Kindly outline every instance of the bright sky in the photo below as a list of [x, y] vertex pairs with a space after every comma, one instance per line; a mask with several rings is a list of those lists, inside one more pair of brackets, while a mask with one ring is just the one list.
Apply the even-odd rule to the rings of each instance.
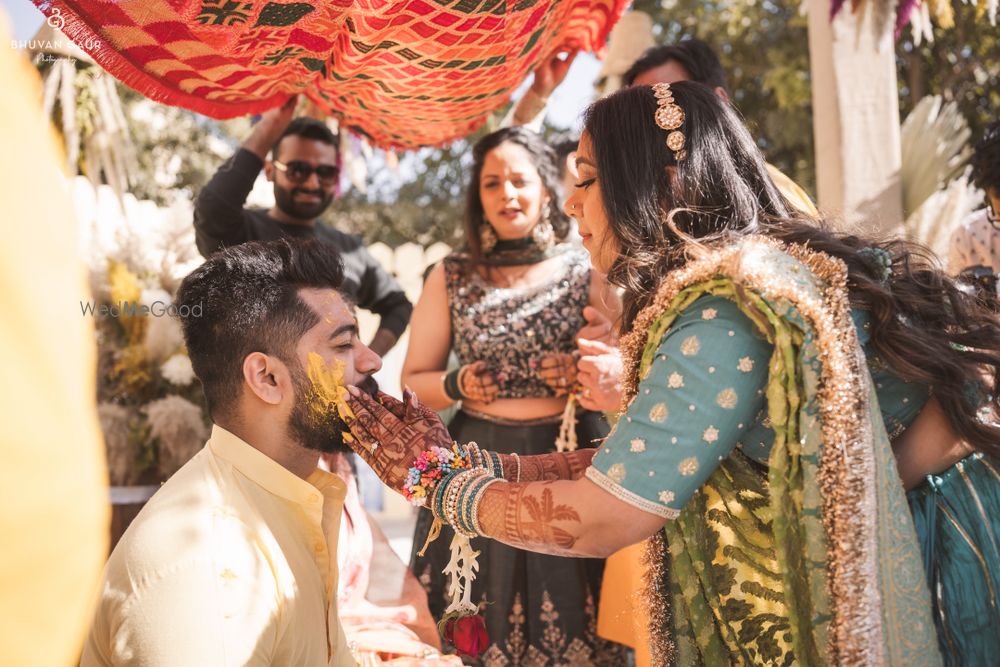
[[[595, 91], [593, 86], [602, 64], [593, 54], [585, 53], [577, 56], [561, 86], [554, 91], [550, 103], [547, 118], [548, 123], [557, 127], [579, 129], [581, 112], [594, 100]], [[517, 96], [529, 85], [530, 77], [519, 90]]]
[[0, 4], [7, 16], [16, 40], [26, 40], [31, 38], [42, 24], [44, 18], [40, 11], [28, 0], [0, 0]]
[[[592, 54], [581, 54], [576, 59], [562, 86], [555, 91], [550, 104], [547, 120], [552, 125], [562, 128], [577, 128], [580, 116], [585, 107], [592, 101], [594, 90], [592, 84], [596, 78], [601, 64]], [[32, 38], [43, 22], [43, 14], [28, 0], [0, 0], [0, 5], [9, 17], [15, 40], [23, 41]], [[519, 97], [530, 81], [530, 77], [515, 93], [515, 97]]]

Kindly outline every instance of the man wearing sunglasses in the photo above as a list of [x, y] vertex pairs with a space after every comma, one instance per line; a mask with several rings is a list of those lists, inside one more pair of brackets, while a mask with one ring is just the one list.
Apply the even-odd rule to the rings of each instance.
[[[197, 196], [194, 209], [194, 223], [198, 248], [205, 257], [225, 247], [255, 240], [272, 240], [287, 236], [316, 239], [329, 243], [340, 253], [344, 268], [344, 278], [341, 291], [359, 306], [380, 316], [380, 326], [368, 347], [381, 356], [392, 348], [408, 324], [413, 307], [402, 289], [367, 250], [359, 237], [342, 232], [317, 220], [337, 195], [340, 172], [340, 160], [337, 138], [323, 122], [304, 117], [293, 119], [296, 100], [293, 96], [285, 105], [265, 113], [233, 157], [225, 162]], [[275, 205], [268, 210], [246, 208], [245, 202], [262, 167], [274, 187]]]
[[976, 186], [985, 192], [985, 207], [973, 214], [965, 224], [956, 231], [951, 240], [949, 252], [949, 271], [955, 275], [971, 267], [987, 267], [994, 274], [1000, 273], [1000, 120], [988, 126], [983, 136], [976, 144], [971, 162], [972, 168], [972, 178]]

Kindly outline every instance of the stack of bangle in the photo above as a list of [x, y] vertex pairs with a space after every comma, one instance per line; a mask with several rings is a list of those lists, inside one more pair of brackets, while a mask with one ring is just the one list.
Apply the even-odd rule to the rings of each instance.
[[[429, 507], [436, 519], [450, 525], [459, 533], [467, 537], [479, 536], [478, 513], [479, 502], [490, 484], [504, 480], [502, 463], [499, 454], [480, 448], [474, 441], [464, 445], [453, 444], [451, 448], [433, 446], [419, 455], [410, 469], [403, 487], [403, 495], [411, 504]], [[517, 477], [520, 478], [520, 462], [517, 458]]]
[[417, 457], [408, 472], [402, 491], [405, 498], [413, 505], [422, 506], [433, 496], [436, 489], [451, 475], [457, 472], [473, 469], [481, 471], [493, 479], [504, 479], [504, 472], [500, 456], [496, 453], [481, 449], [474, 441], [464, 445], [453, 444], [451, 448], [432, 446]]
[[495, 478], [500, 479], [504, 478], [503, 470], [501, 460], [499, 454], [486, 450], [481, 449], [476, 442], [470, 442], [464, 446], [464, 450], [467, 454], [472, 467], [476, 467], [484, 469], [490, 473]]
[[473, 468], [450, 474], [440, 482], [434, 492], [431, 508], [435, 518], [450, 525], [460, 534], [470, 538], [480, 535], [478, 520], [478, 508], [483, 495], [490, 485], [499, 481], [482, 468]]

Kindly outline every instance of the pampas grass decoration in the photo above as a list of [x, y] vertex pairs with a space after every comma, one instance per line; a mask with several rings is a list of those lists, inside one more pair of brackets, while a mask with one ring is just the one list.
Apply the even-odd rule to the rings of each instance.
[[176, 386], [181, 387], [185, 387], [191, 384], [196, 378], [190, 358], [185, 354], [175, 354], [160, 366], [160, 373], [167, 381]]
[[183, 345], [183, 334], [180, 323], [176, 318], [169, 316], [149, 317], [146, 329], [144, 343], [149, 359], [158, 363], [162, 363], [178, 352]]
[[97, 406], [100, 425], [104, 435], [110, 483], [114, 486], [121, 486], [128, 485], [135, 481], [135, 458], [133, 449], [130, 443], [130, 415], [128, 410], [122, 406], [108, 403], [102, 403]]
[[150, 402], [143, 409], [149, 423], [151, 436], [159, 441], [159, 470], [165, 479], [174, 473], [203, 447], [208, 437], [208, 429], [203, 420], [201, 408], [180, 396], [173, 395]]

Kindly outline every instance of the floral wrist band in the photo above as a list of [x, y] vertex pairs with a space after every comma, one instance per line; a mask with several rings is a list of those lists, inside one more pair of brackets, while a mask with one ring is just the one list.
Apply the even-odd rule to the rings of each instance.
[[402, 492], [407, 501], [414, 505], [423, 506], [439, 485], [442, 479], [455, 472], [472, 468], [467, 452], [456, 443], [453, 443], [451, 448], [432, 446], [417, 457], [404, 482]]
[[432, 446], [417, 457], [409, 470], [403, 485], [402, 492], [407, 501], [416, 506], [427, 506], [430, 500], [430, 507], [436, 516], [444, 520], [444, 515], [435, 509], [435, 503], [443, 500], [438, 492], [443, 492], [444, 482], [457, 473], [474, 469], [480, 471], [494, 479], [504, 479], [504, 474], [502, 462], [499, 454], [481, 449], [474, 441], [466, 445], [452, 444], [451, 448]]

